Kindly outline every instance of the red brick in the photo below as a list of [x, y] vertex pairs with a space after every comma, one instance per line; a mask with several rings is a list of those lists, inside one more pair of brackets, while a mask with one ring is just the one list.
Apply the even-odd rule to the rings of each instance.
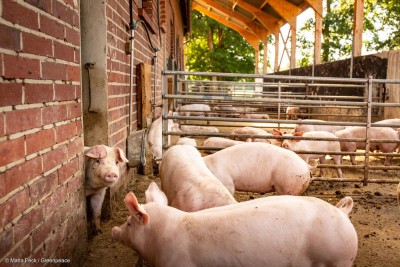
[[82, 112], [81, 103], [71, 103], [67, 105], [68, 113], [68, 119], [78, 118], [82, 116]]
[[59, 143], [60, 143], [69, 139], [75, 136], [76, 136], [77, 131], [76, 130], [76, 126], [75, 122], [73, 122], [63, 125], [60, 126], [56, 128], [57, 137], [56, 142]]
[[72, 47], [64, 44], [63, 43], [55, 42], [54, 45], [54, 54], [55, 58], [60, 59], [71, 62], [74, 62], [75, 55], [74, 51], [76, 50]]
[[24, 1], [30, 4], [35, 7], [44, 11], [47, 13], [51, 13], [51, 4], [52, 0], [26, 0]]
[[63, 21], [64, 21], [69, 24], [72, 25], [74, 24], [74, 14], [75, 10], [71, 9], [68, 7], [62, 2], [57, 1], [53, 1], [53, 15]]
[[39, 60], [25, 58], [18, 56], [7, 55], [3, 55], [4, 59], [4, 78], [27, 78], [36, 79], [40, 78], [40, 64]]
[[68, 144], [68, 157], [71, 158], [74, 156], [82, 153], [84, 148], [83, 139], [84, 138], [78, 138]]
[[33, 159], [28, 161], [27, 161], [12, 168], [8, 170], [4, 173], [4, 182], [5, 194], [7, 194], [19, 187], [25, 184], [35, 177], [39, 176], [42, 172], [42, 161], [41, 157], [37, 157]]
[[30, 9], [28, 9], [13, 1], [3, 1], [2, 14], [2, 18], [12, 23], [20, 25], [34, 30], [38, 30], [38, 13]]
[[22, 84], [18, 83], [0, 83], [0, 106], [5, 106], [18, 105], [22, 103]]
[[[68, 194], [67, 193], [67, 188], [66, 186], [62, 186], [58, 188], [51, 195], [45, 199], [42, 205], [43, 205], [43, 212], [45, 217], [47, 217], [51, 216], [62, 206], [64, 202], [66, 202]], [[57, 212], [58, 217], [60, 216]], [[60, 218], [57, 219], [61, 221]]]
[[44, 79], [57, 80], [66, 80], [67, 78], [67, 68], [65, 64], [56, 63], [52, 62], [42, 62], [42, 78]]
[[76, 121], [77, 136], [78, 135], [82, 135], [83, 133], [83, 128], [82, 121], [80, 120], [78, 121]]
[[27, 154], [29, 155], [33, 153], [35, 153], [46, 148], [50, 147], [54, 144], [56, 139], [55, 130], [53, 127], [52, 129], [44, 130], [31, 134], [30, 134], [26, 136], [26, 140]]
[[65, 41], [76, 46], [80, 46], [80, 33], [76, 28], [66, 27], [65, 30], [66, 30], [66, 34]]
[[20, 43], [20, 31], [17, 29], [1, 24], [0, 27], [0, 36], [7, 36], [7, 38], [0, 38], [0, 47], [5, 49], [9, 49], [15, 51], [19, 51], [21, 50]]
[[38, 108], [34, 109], [16, 110], [10, 111], [5, 113], [6, 117], [6, 133], [7, 135], [39, 127], [42, 125], [41, 116], [41, 110]]
[[[59, 183], [63, 183], [74, 175], [79, 171], [79, 165], [78, 158], [75, 158], [75, 159], [62, 166], [58, 169]], [[69, 191], [72, 192], [74, 191]]]
[[43, 159], [44, 171], [46, 172], [51, 169], [64, 162], [67, 161], [67, 148], [66, 146], [62, 146], [49, 152], [43, 155]]
[[[84, 174], [80, 175], [77, 175], [71, 179], [68, 183], [68, 189], [70, 193], [74, 193], [78, 191], [82, 186], [84, 181], [82, 181], [84, 176]], [[78, 170], [78, 166], [73, 166], [77, 168], [75, 169]], [[78, 163], [76, 160], [76, 164], [78, 165]]]
[[16, 139], [12, 140], [8, 140], [1, 142], [0, 143], [0, 166], [3, 166], [19, 159], [24, 158], [25, 154], [24, 142], [24, 138], [23, 137]]
[[43, 220], [43, 214], [42, 207], [38, 206], [32, 210], [27, 214], [26, 214], [19, 219], [16, 223], [14, 227], [14, 239], [15, 243], [22, 239], [26, 236], [30, 234], [35, 227]]
[[22, 51], [26, 53], [30, 53], [32, 54], [45, 56], [49, 57], [53, 57], [53, 55], [52, 40], [43, 38], [36, 35], [30, 33], [24, 32], [22, 35], [23, 44], [23, 48]]
[[52, 192], [58, 185], [58, 177], [57, 173], [52, 173], [44, 177], [42, 177], [37, 181], [29, 187], [32, 204], [35, 203], [40, 200], [44, 197]]
[[13, 228], [10, 228], [1, 232], [0, 233], [0, 245], [1, 243], [0, 250], [0, 258], [3, 258], [11, 249], [13, 245]]
[[7, 201], [2, 204], [0, 204], [0, 209], [2, 212], [2, 216], [0, 216], [0, 228], [2, 228], [12, 220], [20, 214], [20, 213], [28, 208], [30, 204], [29, 191], [27, 188], [25, 188], [14, 195], [7, 200]]
[[[59, 213], [54, 213], [53, 215], [47, 218], [37, 227], [33, 230], [32, 235], [32, 248], [36, 248], [43, 244], [44, 240], [50, 236], [52, 231], [56, 229], [59, 226], [60, 222], [60, 218], [58, 214]], [[44, 254], [45, 257], [45, 255], [49, 256], [52, 254], [48, 255], [46, 251]], [[50, 250], [52, 248], [46, 248], [46, 250]], [[45, 205], [45, 203], [42, 204]]]
[[59, 22], [44, 15], [40, 15], [40, 31], [46, 34], [61, 40], [63, 40], [65, 35], [65, 29], [64, 25], [60, 24]]
[[4, 127], [5, 118], [4, 120], [5, 116], [4, 113], [0, 113], [0, 137], [6, 136], [5, 135], [5, 125]]
[[54, 101], [53, 90], [53, 85], [51, 84], [26, 84], [25, 87], [25, 103], [27, 104], [38, 103], [42, 103]]
[[76, 99], [75, 90], [75, 86], [70, 84], [56, 84], [55, 87], [55, 100], [57, 101], [74, 100]]
[[57, 122], [64, 121], [67, 119], [67, 109], [66, 105], [60, 105], [58, 106], [51, 106], [43, 108], [43, 123], [45, 124], [49, 124]]
[[67, 80], [70, 81], [80, 81], [81, 70], [79, 66], [75, 66], [67, 65], [66, 69], [67, 75]]

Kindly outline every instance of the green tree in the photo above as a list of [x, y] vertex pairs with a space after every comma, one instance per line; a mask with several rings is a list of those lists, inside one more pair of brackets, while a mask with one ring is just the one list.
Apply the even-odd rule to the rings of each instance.
[[254, 49], [242, 36], [235, 31], [221, 24], [197, 11], [192, 11], [192, 32], [191, 37], [187, 45], [187, 59], [186, 66], [189, 71], [210, 72], [241, 73], [254, 73]]
[[[364, 5], [363, 44], [367, 51], [372, 52], [379, 52], [385, 50], [396, 49], [400, 48], [400, 1], [396, 0], [365, 0]], [[327, 0], [326, 4], [324, 7], [323, 30], [322, 61], [327, 62], [350, 57], [352, 52], [352, 36], [353, 22], [354, 0]], [[313, 41], [306, 37], [310, 32], [314, 30], [314, 19], [309, 19], [299, 31], [298, 36], [298, 40], [303, 58], [299, 61], [299, 65], [304, 66], [312, 62], [313, 48]]]

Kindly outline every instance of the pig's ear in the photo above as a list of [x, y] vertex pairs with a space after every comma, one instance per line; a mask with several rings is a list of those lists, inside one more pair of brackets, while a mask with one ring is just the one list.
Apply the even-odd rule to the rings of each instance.
[[282, 136], [283, 135], [282, 132], [276, 129], [273, 129], [273, 135], [278, 136]]
[[124, 151], [123, 153], [122, 149], [119, 148], [115, 148], [118, 156], [118, 161], [121, 162], [127, 163], [128, 161], [128, 160], [125, 156]]
[[155, 202], [164, 205], [168, 205], [168, 200], [164, 192], [161, 191], [155, 182], [151, 182], [147, 190], [145, 191], [146, 203], [151, 202]]
[[[294, 131], [293, 136], [303, 136], [303, 133], [305, 132], [295, 132]], [[302, 140], [295, 140], [293, 141], [299, 142]]]
[[106, 157], [107, 155], [107, 151], [104, 145], [98, 145], [91, 147], [85, 154], [85, 156], [96, 159], [102, 159]]
[[138, 219], [138, 221], [144, 223], [142, 224], [147, 224], [149, 220], [149, 217], [147, 213], [143, 207], [139, 204], [135, 195], [131, 192], [129, 192], [126, 196], [124, 200], [126, 206], [134, 218]]

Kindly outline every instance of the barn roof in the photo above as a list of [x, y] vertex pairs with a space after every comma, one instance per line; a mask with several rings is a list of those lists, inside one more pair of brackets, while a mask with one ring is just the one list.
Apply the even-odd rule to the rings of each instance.
[[258, 47], [259, 41], [264, 42], [269, 35], [278, 36], [280, 27], [287, 23], [296, 29], [296, 17], [311, 6], [319, 15], [322, 15], [322, 0], [192, 0], [192, 8], [208, 16], [240, 33], [253, 47]]

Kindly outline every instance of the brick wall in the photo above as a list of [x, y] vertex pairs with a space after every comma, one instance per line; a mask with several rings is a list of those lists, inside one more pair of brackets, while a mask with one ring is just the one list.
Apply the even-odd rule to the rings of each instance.
[[[85, 257], [87, 244], [86, 211], [83, 183], [83, 154], [84, 138], [81, 72], [80, 0], [0, 0], [0, 212], [0, 266], [4, 263], [6, 258], [67, 258], [76, 266]], [[125, 53], [125, 43], [129, 41], [130, 33], [126, 28], [129, 21], [129, 1], [107, 0], [106, 5], [107, 26], [106, 65], [107, 77], [107, 145], [121, 147], [125, 152], [129, 121], [129, 72], [130, 56]], [[170, 48], [175, 40], [183, 40], [183, 28], [178, 1], [167, 2], [161, 1], [162, 26], [161, 39], [158, 34], [157, 13], [148, 9], [156, 6], [156, 0], [148, 0], [145, 5], [146, 17], [139, 17], [140, 11], [134, 2], [134, 18], [136, 22], [141, 18], [149, 20], [150, 34], [153, 44], [159, 48], [155, 79], [157, 97], [156, 103], [161, 105], [161, 71], [167, 67], [168, 58], [178, 58], [177, 54], [171, 54]], [[136, 65], [143, 62], [152, 65], [154, 53], [150, 47], [143, 25], [139, 25], [135, 33], [133, 106], [132, 131], [137, 130]], [[128, 179], [132, 170], [126, 168], [119, 183], [112, 189], [114, 195]], [[175, 39], [168, 35], [172, 32], [176, 33]]]
[[66, 258], [77, 263], [84, 256], [86, 247], [86, 217], [82, 176], [83, 164], [83, 141], [80, 76], [80, 50], [79, 1], [73, 0], [59, 1], [55, 0], [43, 1], [30, 0], [24, 1], [2, 0], [0, 4], [0, 208], [0, 266], [8, 258]]

